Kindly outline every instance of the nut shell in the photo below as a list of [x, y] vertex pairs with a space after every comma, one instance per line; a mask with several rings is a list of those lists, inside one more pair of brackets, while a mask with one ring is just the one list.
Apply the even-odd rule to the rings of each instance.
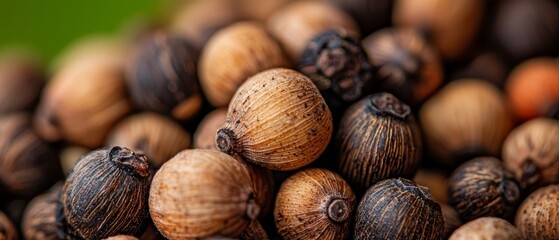
[[318, 158], [326, 148], [332, 135], [333, 125], [331, 113], [319, 91], [310, 79], [295, 71], [286, 69], [273, 69], [258, 74], [252, 77], [241, 86], [232, 100], [228, 110], [226, 124], [217, 132], [217, 146], [220, 151], [230, 154], [238, 154], [247, 160], [273, 170], [293, 170], [309, 164]]
[[421, 138], [418, 127], [412, 115], [409, 107], [389, 93], [380, 93], [367, 97], [351, 106], [346, 112], [341, 121], [335, 144], [338, 154], [338, 163], [341, 174], [355, 187], [357, 192], [363, 192], [377, 182], [385, 179], [399, 177], [412, 178], [419, 166], [421, 158]]
[[402, 178], [385, 180], [373, 185], [367, 192], [361, 200], [357, 209], [357, 213], [355, 221], [354, 239], [442, 239], [444, 232], [444, 219], [442, 215], [441, 208], [427, 189], [414, 183], [415, 182]]
[[58, 204], [62, 190], [63, 183], [59, 183], [54, 186], [47, 192], [36, 197], [27, 205], [22, 222], [22, 229], [25, 239], [44, 240], [58, 240], [58, 229], [56, 224], [57, 210]]
[[272, 68], [289, 66], [288, 61], [284, 55], [280, 45], [266, 31], [263, 26], [255, 22], [239, 22], [217, 32], [209, 41], [202, 53], [200, 61], [200, 82], [206, 96], [211, 104], [216, 107], [227, 107], [230, 101], [241, 84], [248, 78], [262, 71]]
[[328, 170], [313, 168], [301, 171], [296, 173], [287, 179], [281, 186], [276, 199], [274, 217], [278, 232], [284, 239], [346, 239], [350, 234], [350, 229], [351, 220], [355, 206], [356, 197], [350, 187], [339, 175]]
[[502, 240], [521, 240], [525, 239], [517, 228], [504, 219], [493, 217], [482, 217], [467, 223], [458, 229], [450, 236], [449, 240], [481, 240], [485, 239]]
[[46, 77], [44, 71], [36, 61], [29, 57], [18, 55], [8, 55], [6, 56], [1, 56], [0, 63], [0, 114], [30, 109], [37, 102], [41, 90], [44, 84]]
[[18, 238], [17, 230], [16, 229], [12, 223], [4, 213], [0, 211], [0, 239], [7, 240], [17, 240]]
[[559, 239], [559, 233], [557, 230], [557, 226], [559, 223], [559, 202], [556, 200], [559, 199], [559, 185], [550, 185], [539, 189], [528, 196], [520, 206], [518, 209], [515, 220], [515, 224], [522, 233], [526, 239]]
[[141, 151], [146, 155], [149, 162], [157, 169], [164, 163], [180, 151], [191, 147], [191, 137], [189, 133], [178, 124], [172, 120], [160, 115], [152, 113], [142, 113], [126, 118], [113, 129], [106, 142], [107, 146], [123, 146], [131, 149], [135, 151]]
[[445, 222], [445, 227], [444, 234], [445, 238], [450, 237], [451, 234], [457, 229], [461, 226], [463, 225], [463, 223], [460, 218], [460, 216], [456, 210], [450, 206], [446, 204], [441, 204], [441, 208], [442, 212]]
[[270, 239], [265, 231], [259, 221], [252, 221], [248, 226], [243, 232], [239, 238], [241, 240], [268, 240]]
[[211, 112], [200, 122], [196, 131], [194, 135], [194, 148], [218, 150], [216, 146], [217, 131], [225, 124], [227, 115], [227, 109], [221, 108], [222, 109], [217, 109]]

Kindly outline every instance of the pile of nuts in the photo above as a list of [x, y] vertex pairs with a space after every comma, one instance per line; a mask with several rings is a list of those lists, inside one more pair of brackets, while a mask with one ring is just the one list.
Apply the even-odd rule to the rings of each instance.
[[559, 239], [559, 90], [559, 2], [552, 0], [198, 0], [177, 6], [168, 22], [146, 24], [117, 37], [82, 39], [63, 53], [48, 70], [30, 56], [2, 55], [0, 65], [0, 239], [393, 239]]

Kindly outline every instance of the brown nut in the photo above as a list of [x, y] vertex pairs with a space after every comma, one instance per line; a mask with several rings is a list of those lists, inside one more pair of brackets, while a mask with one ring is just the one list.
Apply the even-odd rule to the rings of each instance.
[[40, 92], [45, 82], [46, 77], [44, 71], [37, 61], [30, 57], [18, 54], [0, 56], [0, 115], [17, 111], [27, 110], [35, 105], [39, 97]]
[[63, 184], [60, 182], [52, 187], [49, 191], [36, 197], [27, 205], [21, 226], [25, 239], [44, 240], [58, 240], [58, 229], [56, 224], [57, 210], [58, 204], [62, 190]]
[[211, 112], [200, 122], [196, 131], [194, 135], [194, 148], [218, 150], [216, 146], [217, 131], [225, 124], [227, 115], [227, 109], [221, 108], [222, 109], [217, 109]]
[[557, 200], [559, 197], [559, 185], [550, 185], [539, 189], [528, 196], [520, 206], [517, 211], [515, 220], [515, 224], [526, 239], [559, 239], [559, 233], [556, 226], [559, 224], [559, 204]]
[[5, 240], [17, 240], [18, 238], [18, 233], [12, 222], [8, 218], [4, 213], [0, 211], [0, 239]]
[[263, 228], [259, 221], [255, 220], [253, 220], [243, 232], [239, 238], [241, 240], [268, 240], [270, 239], [268, 235], [264, 229]]
[[504, 219], [493, 217], [483, 217], [472, 221], [465, 224], [459, 228], [450, 236], [449, 240], [473, 240], [475, 239], [480, 240], [484, 239], [503, 240], [523, 240], [525, 239], [517, 228]]

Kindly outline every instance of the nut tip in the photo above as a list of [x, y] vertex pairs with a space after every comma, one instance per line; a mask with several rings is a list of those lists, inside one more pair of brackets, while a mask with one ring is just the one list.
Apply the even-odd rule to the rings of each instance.
[[229, 129], [225, 128], [222, 128], [218, 130], [217, 134], [216, 143], [216, 147], [221, 151], [227, 154], [232, 155], [235, 151], [235, 140], [233, 136], [233, 132]]
[[327, 217], [332, 221], [339, 223], [346, 221], [350, 216], [351, 210], [346, 200], [342, 199], [335, 199], [331, 201], [330, 201], [327, 207]]

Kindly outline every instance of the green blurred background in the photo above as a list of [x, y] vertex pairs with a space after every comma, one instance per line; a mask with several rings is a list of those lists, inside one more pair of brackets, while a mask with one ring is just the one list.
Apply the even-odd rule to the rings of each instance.
[[85, 36], [98, 34], [103, 35], [116, 33], [136, 21], [161, 18], [168, 7], [170, 1], [156, 0], [116, 0], [78, 1], [64, 0], [56, 1], [32, 0], [14, 1], [2, 0], [0, 4], [0, 52], [15, 48], [29, 50], [36, 54], [45, 61], [50, 61], [67, 46], [79, 38]]

